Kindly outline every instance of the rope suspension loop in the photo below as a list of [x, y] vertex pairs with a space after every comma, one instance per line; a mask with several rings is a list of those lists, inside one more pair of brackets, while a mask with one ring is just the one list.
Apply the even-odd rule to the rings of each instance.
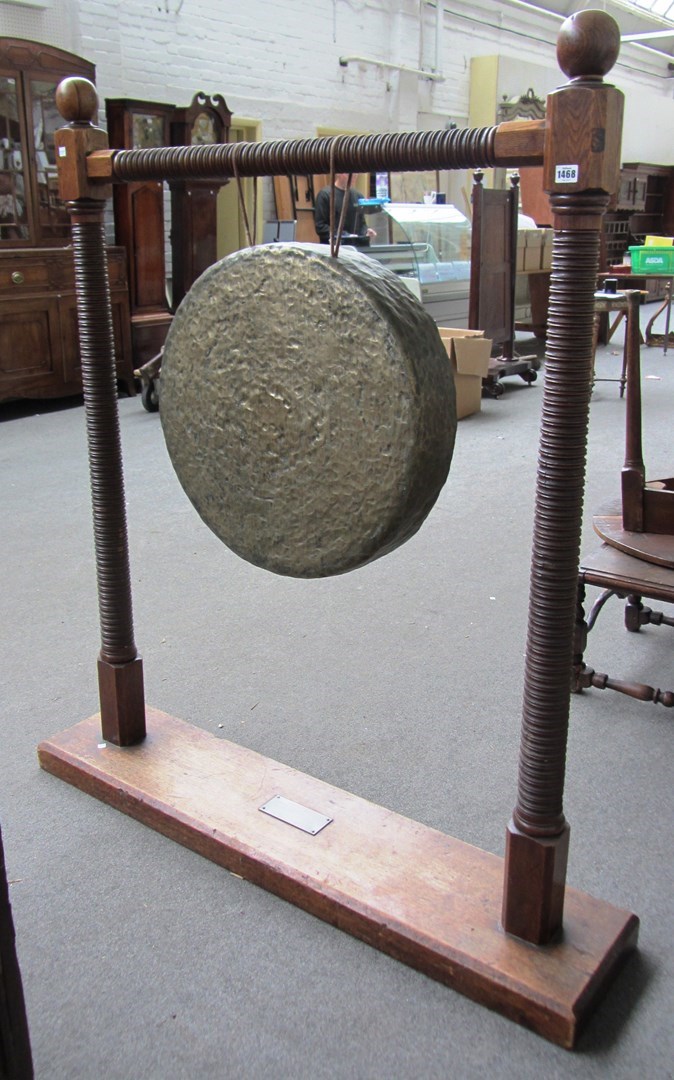
[[239, 203], [242, 214], [248, 247], [254, 246], [256, 238], [255, 235], [257, 220], [257, 178], [254, 179], [254, 188], [253, 211], [254, 222], [252, 236], [250, 226], [241, 178], [239, 172], [238, 159], [242, 150], [245, 148], [245, 144], [235, 144], [234, 152], [232, 156], [232, 164], [234, 175], [237, 185]]
[[338, 135], [332, 142], [330, 150], [330, 252], [332, 257], [337, 257], [339, 252], [347, 208], [347, 201], [350, 195], [353, 173], [348, 174], [347, 186], [344, 192], [337, 231], [335, 235], [335, 189], [336, 185], [335, 160], [335, 147], [342, 137]]

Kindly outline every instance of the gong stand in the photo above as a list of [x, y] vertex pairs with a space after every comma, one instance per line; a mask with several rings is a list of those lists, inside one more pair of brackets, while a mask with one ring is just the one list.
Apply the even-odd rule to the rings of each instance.
[[[95, 91], [84, 79], [66, 79], [57, 92], [57, 105], [68, 125], [56, 134], [61, 196], [71, 212], [90, 463], [102, 644], [98, 664], [101, 712], [40, 744], [39, 759], [44, 768], [232, 870], [568, 1048], [624, 956], [637, 943], [638, 919], [626, 912], [565, 886], [569, 828], [562, 809], [589, 406], [592, 385], [594, 301], [602, 217], [618, 179], [623, 94], [601, 80], [618, 58], [619, 29], [607, 14], [585, 10], [565, 21], [558, 40], [557, 59], [571, 81], [549, 96], [545, 120], [507, 122], [491, 128], [124, 151], [106, 150], [104, 134], [90, 124], [97, 107]], [[518, 791], [503, 860], [145, 706], [141, 662], [134, 641], [112, 330], [103, 223], [112, 181], [185, 180], [347, 172], [542, 166], [554, 213], [554, 247], [534, 526]], [[288, 803], [283, 821], [261, 812], [261, 803], [279, 796]]]

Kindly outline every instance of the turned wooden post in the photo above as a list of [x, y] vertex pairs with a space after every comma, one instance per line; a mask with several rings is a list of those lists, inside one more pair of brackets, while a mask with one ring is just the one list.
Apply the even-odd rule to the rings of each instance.
[[630, 289], [626, 293], [628, 304], [625, 333], [627, 381], [625, 460], [621, 475], [622, 511], [623, 529], [640, 533], [644, 531], [644, 505], [643, 490], [646, 477], [642, 449], [640, 345], [639, 309], [642, 293]]
[[121, 447], [119, 428], [113, 328], [104, 228], [104, 207], [111, 194], [111, 185], [87, 179], [86, 156], [90, 152], [107, 148], [107, 134], [90, 123], [99, 108], [95, 87], [84, 78], [65, 79], [57, 88], [56, 104], [68, 126], [56, 132], [55, 139], [61, 199], [67, 203], [71, 219], [82, 371], [88, 443], [99, 607], [102, 643], [98, 661], [98, 675], [103, 739], [122, 746], [137, 743], [145, 737], [145, 712], [142, 664], [134, 642], [130, 575]]
[[616, 22], [602, 11], [581, 10], [561, 26], [557, 48], [558, 62], [571, 81], [547, 98], [544, 179], [555, 219], [544, 389], [535, 508], [527, 646], [517, 802], [507, 832], [502, 922], [506, 931], [536, 944], [548, 943], [562, 927], [569, 830], [563, 811], [563, 797], [589, 409], [592, 385], [594, 306], [602, 216], [618, 181], [623, 94], [602, 82], [618, 56], [620, 35]]
[[480, 319], [481, 250], [483, 223], [483, 215], [484, 171], [479, 168], [473, 171], [473, 186], [471, 192], [471, 231], [472, 241], [470, 265], [469, 308], [468, 327], [478, 330]]
[[516, 264], [517, 256], [520, 195], [520, 174], [516, 172], [510, 175], [510, 217], [509, 221], [511, 262], [511, 272], [509, 278], [508, 301], [508, 307], [510, 323], [510, 331], [508, 340], [503, 345], [503, 356], [506, 361], [513, 361], [515, 357], [515, 337], [516, 333], [515, 324], [516, 288], [517, 270]]

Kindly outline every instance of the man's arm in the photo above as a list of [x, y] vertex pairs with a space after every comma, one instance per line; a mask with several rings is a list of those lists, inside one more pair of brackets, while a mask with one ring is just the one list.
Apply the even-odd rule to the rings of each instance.
[[351, 188], [351, 195], [355, 213], [354, 230], [358, 236], [363, 237], [375, 238], [377, 234], [374, 229], [368, 227], [365, 215], [362, 209], [358, 204], [360, 197], [360, 193], [355, 188]]

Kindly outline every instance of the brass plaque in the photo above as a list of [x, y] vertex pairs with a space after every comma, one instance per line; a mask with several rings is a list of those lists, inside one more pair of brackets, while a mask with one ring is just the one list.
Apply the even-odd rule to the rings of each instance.
[[329, 817], [277, 794], [259, 808], [264, 813], [312, 835], [316, 835], [334, 819]]

